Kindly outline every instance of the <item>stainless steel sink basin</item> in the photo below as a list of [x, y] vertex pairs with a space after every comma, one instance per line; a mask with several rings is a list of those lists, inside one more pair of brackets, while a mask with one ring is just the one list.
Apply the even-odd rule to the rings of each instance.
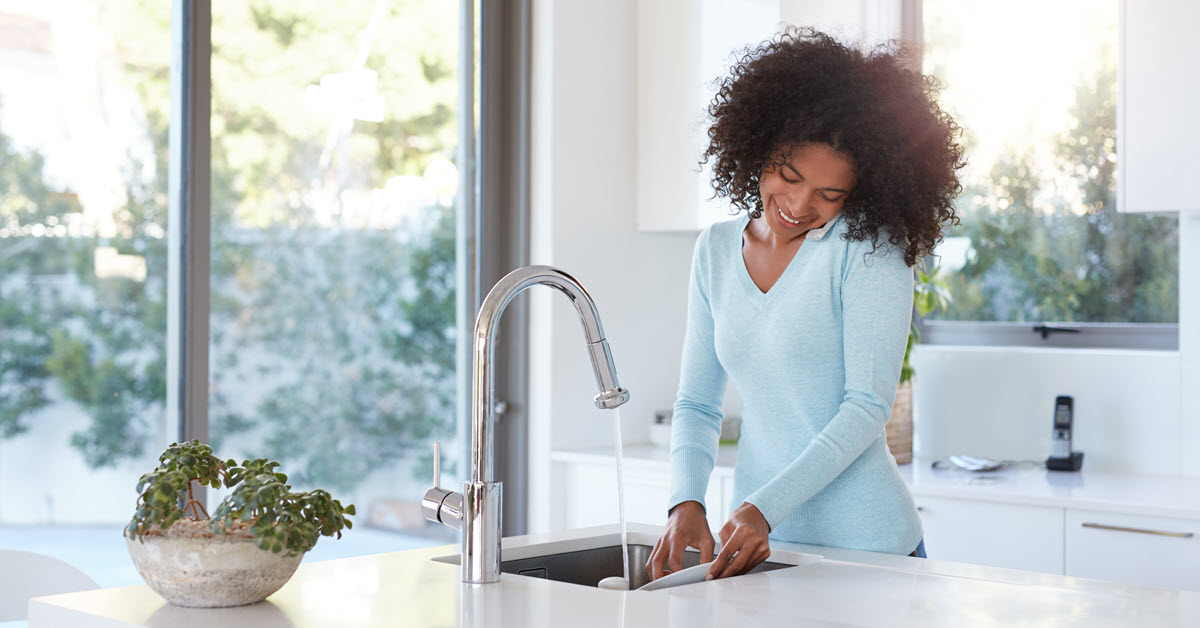
[[[596, 587], [602, 578], [623, 575], [623, 567], [620, 545], [616, 545], [526, 558], [501, 561], [501, 572], [545, 579], [592, 587]], [[635, 589], [650, 581], [644, 567], [654, 547], [647, 545], [629, 544], [631, 588]], [[763, 572], [789, 567], [793, 565], [767, 561], [759, 565], [751, 573]], [[700, 553], [695, 551], [686, 551], [682, 565], [686, 568], [700, 563]]]

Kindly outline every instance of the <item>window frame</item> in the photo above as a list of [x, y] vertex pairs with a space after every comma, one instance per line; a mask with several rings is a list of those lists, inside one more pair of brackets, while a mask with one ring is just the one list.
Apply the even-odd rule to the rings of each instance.
[[[917, 328], [923, 345], [970, 346], [1000, 346], [1078, 349], [1120, 349], [1177, 351], [1179, 347], [1179, 323], [1069, 323], [1058, 321], [1016, 322], [972, 321], [946, 321], [926, 319], [913, 307], [913, 321]], [[902, 40], [914, 42], [923, 49], [923, 0], [901, 0], [900, 36]], [[1073, 330], [1065, 333], [1040, 334], [1039, 326]]]

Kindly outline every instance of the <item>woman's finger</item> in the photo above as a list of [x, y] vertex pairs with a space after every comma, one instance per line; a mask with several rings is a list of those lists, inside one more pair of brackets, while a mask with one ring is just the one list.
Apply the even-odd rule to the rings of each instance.
[[716, 578], [720, 578], [738, 575], [755, 552], [751, 547], [743, 544], [745, 540], [745, 535], [735, 534], [731, 539], [731, 544], [738, 545], [736, 553], [730, 557], [729, 561], [722, 569]]
[[729, 540], [733, 535], [736, 529], [736, 527], [730, 519], [722, 527], [719, 531], [719, 535], [722, 545], [727, 544]]
[[748, 573], [765, 561], [770, 554], [769, 550], [759, 549], [751, 554], [751, 558], [746, 563], [738, 574], [739, 575], [744, 575]]
[[698, 549], [701, 551], [701, 563], [707, 563], [713, 561], [714, 547], [714, 541], [710, 534], [700, 540]]
[[666, 536], [659, 539], [652, 553], [647, 567], [651, 580], [656, 580], [662, 577], [664, 568], [667, 561], [667, 552], [665, 551], [666, 541]]
[[680, 535], [677, 535], [672, 538], [670, 545], [670, 552], [667, 558], [667, 568], [672, 572], [676, 572], [682, 570], [682, 559], [688, 543], [682, 539]]
[[714, 559], [706, 575], [706, 579], [713, 579], [718, 578], [738, 550], [738, 548], [734, 545], [735, 539], [731, 537], [730, 541], [723, 544], [721, 550]]

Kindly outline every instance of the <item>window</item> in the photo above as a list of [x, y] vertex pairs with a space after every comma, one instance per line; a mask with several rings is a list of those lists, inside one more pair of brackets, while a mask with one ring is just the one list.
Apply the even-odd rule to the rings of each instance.
[[[953, 298], [949, 306], [926, 317], [927, 342], [1174, 348], [1177, 344], [1178, 296], [1178, 217], [1117, 213], [1116, 170], [1119, 166], [1116, 130], [1117, 0], [995, 3], [982, 0], [923, 0], [924, 70], [944, 82], [940, 101], [963, 128], [968, 162], [957, 207], [962, 224], [949, 230], [938, 252], [938, 274]], [[1056, 334], [1057, 327], [1081, 333]]]
[[0, 8], [0, 546], [54, 554], [78, 565], [104, 586], [138, 582], [124, 551], [121, 529], [131, 516], [137, 478], [156, 464], [165, 432], [167, 233], [165, 152], [160, 152], [156, 112], [169, 109], [169, 92], [142, 90], [138, 82], [146, 55], [170, 56], [167, 2], [159, 26], [128, 32], [122, 24], [133, 7], [86, 3], [66, 12], [49, 3], [30, 1]]
[[376, 551], [406, 549], [430, 534], [441, 544], [454, 541], [454, 530], [424, 521], [419, 498], [431, 485], [433, 441], [440, 439], [448, 478], [459, 468], [455, 406], [456, 234], [458, 67], [458, 4], [434, 0], [397, 4], [364, 0], [342, 4], [336, 13], [321, 4], [213, 2], [211, 132], [212, 202], [209, 375], [209, 440], [223, 456], [277, 458], [295, 486], [325, 488], [360, 509], [356, 537], [376, 536]]
[[[474, 2], [351, 0], [331, 12], [326, 4], [270, 0], [228, 3], [107, 0], [67, 11], [32, 0], [0, 8], [0, 495], [0, 546], [50, 553], [81, 567], [104, 587], [138, 583], [120, 533], [132, 514], [137, 477], [152, 468], [161, 449], [183, 433], [202, 433], [222, 457], [275, 457], [297, 488], [323, 487], [357, 507], [356, 528], [340, 541], [321, 540], [306, 561], [450, 542], [455, 531], [423, 520], [418, 503], [432, 478], [432, 442], [442, 440], [443, 486], [463, 477], [459, 366], [474, 310], [479, 245], [507, 247], [509, 234], [475, 233], [476, 137], [480, 112], [476, 26], [479, 8]], [[211, 199], [194, 214], [208, 225], [206, 300], [177, 285], [178, 266], [168, 251], [169, 168], [181, 163], [171, 144], [172, 23], [191, 5], [211, 14], [211, 72], [187, 103], [209, 102], [211, 144], [199, 151], [212, 177], [187, 182]], [[186, 290], [187, 312], [208, 320], [208, 361], [182, 377], [199, 383], [209, 411], [178, 430], [168, 419], [170, 290]]]

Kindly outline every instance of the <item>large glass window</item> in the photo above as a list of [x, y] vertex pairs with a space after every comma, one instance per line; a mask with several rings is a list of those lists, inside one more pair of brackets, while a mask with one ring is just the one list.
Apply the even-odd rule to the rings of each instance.
[[451, 542], [454, 530], [424, 521], [419, 499], [431, 484], [433, 442], [441, 439], [447, 477], [455, 477], [455, 330], [455, 198], [457, 189], [458, 3], [430, 0], [390, 3], [367, 0], [345, 1], [332, 13], [327, 3], [282, 1], [213, 4], [212, 51], [212, 311], [210, 319], [210, 441], [225, 456], [277, 458], [296, 487], [323, 487], [359, 508], [353, 543], [321, 542], [316, 557], [357, 547], [373, 551], [404, 549], [416, 543]]
[[1178, 225], [1176, 217], [1117, 213], [1116, 170], [1119, 166], [1116, 136], [1118, 5], [1117, 0], [1016, 0], [1000, 3], [987, 0], [924, 0], [925, 71], [943, 80], [942, 102], [964, 129], [968, 162], [957, 207], [963, 224], [950, 230], [940, 249], [940, 277], [946, 281], [952, 301], [948, 308], [935, 311], [929, 319], [963, 321], [1094, 323], [1176, 323], [1178, 318]]
[[[129, 2], [29, 2], [6, 2], [0, 10], [0, 547], [51, 553], [77, 565], [105, 587], [140, 582], [126, 555], [121, 530], [132, 514], [137, 478], [155, 464], [164, 439], [167, 248], [165, 113], [169, 107], [164, 60], [169, 58], [169, 2], [152, 3], [158, 10], [143, 14]], [[149, 77], [162, 69], [161, 90]], [[126, 21], [136, 18], [146, 28], [132, 29]]]
[[[312, 1], [212, 2], [210, 343], [208, 439], [222, 457], [278, 459], [297, 489], [320, 487], [357, 506], [356, 526], [340, 540], [322, 539], [306, 561], [451, 542], [453, 530], [423, 521], [418, 502], [432, 480], [432, 442], [442, 440], [444, 485], [460, 479], [462, 442], [456, 420], [456, 300], [460, 2], [352, 0], [336, 5]], [[132, 514], [137, 479], [178, 434], [168, 432], [166, 418], [167, 238], [172, 3], [165, 0], [25, 1], [0, 7], [0, 547], [54, 554], [78, 566], [104, 586], [141, 583], [127, 555], [121, 531]]]

